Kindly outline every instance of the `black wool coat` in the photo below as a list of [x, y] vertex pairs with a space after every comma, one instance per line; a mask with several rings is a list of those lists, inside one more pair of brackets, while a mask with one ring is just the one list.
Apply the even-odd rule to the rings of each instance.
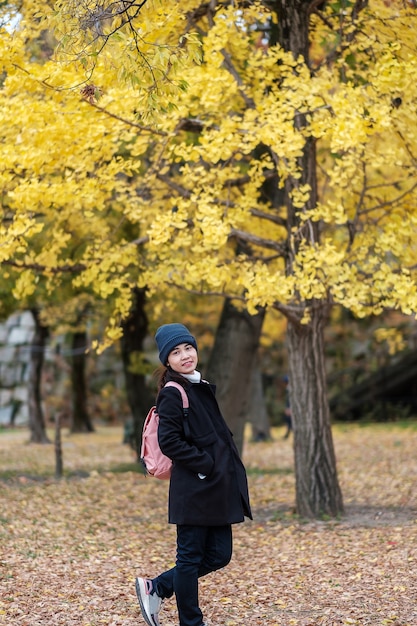
[[[215, 387], [206, 382], [192, 383], [184, 378], [184, 387], [189, 399], [188, 428], [184, 431], [184, 416], [180, 391], [172, 387], [165, 387], [159, 392], [156, 405], [159, 416], [158, 440], [162, 452], [174, 461], [169, 489], [168, 520], [170, 524], [215, 526], [242, 522], [246, 516], [252, 519], [246, 473], [230, 431], [220, 411], [215, 395]], [[206, 476], [202, 480], [197, 474]]]

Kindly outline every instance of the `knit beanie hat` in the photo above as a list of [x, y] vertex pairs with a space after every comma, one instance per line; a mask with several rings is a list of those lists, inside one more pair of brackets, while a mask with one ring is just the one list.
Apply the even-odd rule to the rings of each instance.
[[177, 323], [163, 325], [156, 330], [155, 338], [159, 352], [159, 358], [163, 366], [167, 364], [169, 353], [178, 345], [184, 343], [191, 344], [197, 351], [197, 344], [195, 339], [184, 325]]

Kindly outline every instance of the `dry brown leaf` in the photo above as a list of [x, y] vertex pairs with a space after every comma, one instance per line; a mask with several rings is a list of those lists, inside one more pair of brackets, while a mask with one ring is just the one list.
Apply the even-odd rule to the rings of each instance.
[[[343, 426], [333, 429], [339, 474], [347, 512], [342, 520], [302, 522], [293, 515], [294, 489], [292, 442], [282, 440], [279, 428], [274, 442], [245, 445], [244, 459], [247, 466], [255, 519], [234, 527], [234, 557], [228, 567], [201, 580], [201, 604], [208, 623], [213, 626], [415, 626], [417, 622], [417, 430], [375, 425], [371, 427]], [[54, 480], [54, 446], [28, 446], [26, 432], [0, 433], [0, 476], [14, 470], [9, 477], [0, 482], [0, 624], [6, 626], [137, 626], [143, 623], [134, 592], [135, 575], [155, 576], [159, 571], [172, 566], [175, 556], [175, 528], [167, 524], [167, 484], [133, 472], [115, 473], [116, 466], [133, 462], [130, 450], [121, 444], [120, 429], [104, 428], [90, 435], [64, 436], [64, 469], [79, 473], [58, 482]], [[175, 603], [171, 600], [165, 603], [161, 616], [162, 626], [177, 626]]]

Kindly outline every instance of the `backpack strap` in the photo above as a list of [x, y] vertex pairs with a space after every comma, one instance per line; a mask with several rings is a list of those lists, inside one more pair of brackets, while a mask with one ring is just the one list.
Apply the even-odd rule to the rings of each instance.
[[168, 386], [177, 388], [180, 392], [182, 400], [183, 406], [183, 415], [184, 419], [183, 423], [185, 438], [187, 441], [191, 441], [191, 436], [189, 424], [188, 420], [189, 406], [189, 400], [184, 388], [182, 385], [174, 381], [169, 381], [163, 386], [168, 388]]

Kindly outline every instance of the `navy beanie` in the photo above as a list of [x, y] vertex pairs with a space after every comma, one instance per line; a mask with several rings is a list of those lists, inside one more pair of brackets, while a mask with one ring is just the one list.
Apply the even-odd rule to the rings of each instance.
[[166, 366], [169, 354], [174, 348], [180, 344], [184, 343], [191, 344], [197, 351], [197, 344], [195, 339], [184, 325], [177, 323], [163, 325], [156, 330], [155, 338], [159, 352], [159, 358], [162, 364]]

